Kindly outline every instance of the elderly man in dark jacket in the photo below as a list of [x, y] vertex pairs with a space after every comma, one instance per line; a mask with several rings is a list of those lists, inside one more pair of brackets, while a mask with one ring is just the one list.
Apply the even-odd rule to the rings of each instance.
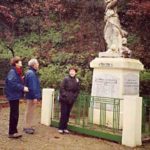
[[9, 128], [9, 138], [18, 138], [22, 136], [23, 135], [19, 134], [17, 129], [19, 114], [19, 99], [23, 96], [23, 92], [28, 92], [28, 88], [23, 85], [22, 72], [22, 62], [20, 58], [20, 57], [15, 56], [17, 57], [15, 57], [11, 59], [11, 63], [12, 67], [8, 74], [6, 78], [5, 85], [5, 94], [9, 102], [10, 107], [10, 111]]
[[39, 64], [37, 60], [38, 59], [31, 59], [28, 63], [29, 67], [30, 67], [28, 71], [26, 72], [25, 77], [25, 85], [29, 88], [29, 92], [26, 95], [26, 105], [25, 120], [24, 131], [29, 134], [33, 134], [35, 130], [33, 127], [33, 123], [34, 117], [35, 112], [34, 112], [36, 107], [37, 101], [41, 99], [41, 94], [39, 78], [38, 79], [37, 71], [39, 68]]
[[69, 70], [69, 76], [64, 78], [64, 79], [61, 85], [60, 90], [60, 94], [59, 99], [61, 106], [61, 115], [60, 119], [59, 128], [58, 132], [61, 133], [69, 133], [68, 129], [67, 131], [67, 126], [69, 119], [70, 113], [74, 103], [76, 100], [79, 93], [79, 80], [80, 79], [76, 78], [77, 69], [73, 67], [72, 66]]

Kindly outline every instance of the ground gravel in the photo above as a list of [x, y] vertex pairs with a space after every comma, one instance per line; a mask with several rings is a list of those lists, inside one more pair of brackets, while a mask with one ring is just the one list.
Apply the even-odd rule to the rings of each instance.
[[40, 104], [37, 108], [36, 112], [35, 123], [36, 133], [33, 135], [28, 135], [24, 133], [22, 132], [23, 125], [24, 112], [25, 108], [25, 104], [21, 102], [20, 107], [20, 114], [18, 130], [23, 133], [23, 137], [20, 139], [9, 139], [7, 134], [8, 130], [8, 117], [9, 111], [8, 107], [2, 107], [0, 111], [0, 150], [133, 150], [150, 150], [150, 143], [147, 143], [140, 147], [135, 148], [131, 148], [120, 145], [116, 143], [111, 142], [100, 139], [89, 137], [84, 136], [72, 133], [68, 135], [61, 135], [58, 133], [56, 128], [50, 127], [45, 126], [40, 124]]

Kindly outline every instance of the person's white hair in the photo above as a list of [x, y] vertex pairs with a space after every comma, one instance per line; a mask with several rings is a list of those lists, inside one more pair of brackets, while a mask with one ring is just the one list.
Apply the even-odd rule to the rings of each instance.
[[29, 67], [33, 66], [33, 65], [38, 63], [38, 60], [36, 59], [32, 59], [28, 62], [28, 66], [31, 66]]

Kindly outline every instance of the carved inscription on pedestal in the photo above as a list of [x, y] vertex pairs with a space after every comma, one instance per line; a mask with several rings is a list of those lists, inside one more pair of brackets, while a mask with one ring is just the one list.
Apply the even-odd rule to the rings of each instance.
[[99, 74], [101, 75], [96, 75], [94, 79], [94, 84], [93, 89], [94, 87], [93, 92], [94, 96], [107, 97], [118, 97], [119, 91], [119, 79], [115, 76], [113, 76], [109, 74]]
[[126, 95], [138, 95], [139, 93], [139, 76], [131, 73], [130, 74], [126, 74], [124, 77], [124, 90], [123, 94]]

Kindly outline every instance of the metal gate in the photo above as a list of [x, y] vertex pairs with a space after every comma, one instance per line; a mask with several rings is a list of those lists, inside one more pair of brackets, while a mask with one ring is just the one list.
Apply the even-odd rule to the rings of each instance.
[[[98, 137], [114, 141], [119, 142], [121, 143], [122, 135], [121, 119], [122, 119], [120, 108], [120, 104], [121, 100], [122, 99], [114, 98], [92, 97], [87, 95], [80, 95], [74, 105], [71, 113], [70, 116], [68, 129], [72, 131], [77, 132], [81, 134], [89, 135], [91, 136]], [[60, 115], [60, 105], [57, 99], [57, 95], [56, 94], [54, 100], [53, 111], [51, 121], [51, 126], [58, 127]]]

